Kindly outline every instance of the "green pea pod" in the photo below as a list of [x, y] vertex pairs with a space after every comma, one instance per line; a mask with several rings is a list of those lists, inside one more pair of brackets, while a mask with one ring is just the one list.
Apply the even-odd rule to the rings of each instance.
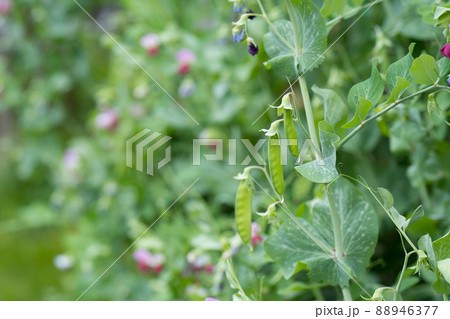
[[243, 242], [247, 244], [251, 238], [251, 224], [252, 202], [252, 189], [245, 179], [240, 182], [237, 192], [235, 203], [235, 215], [236, 225], [237, 231]]
[[285, 108], [284, 113], [284, 126], [285, 130], [286, 138], [290, 140], [295, 140], [296, 144], [291, 145], [290, 143], [289, 145], [289, 149], [292, 155], [296, 157], [300, 156], [299, 155], [299, 152], [297, 139], [297, 135], [292, 117], [292, 111]]
[[272, 181], [276, 190], [278, 194], [282, 195], [283, 193], [284, 185], [283, 170], [281, 154], [281, 147], [278, 133], [277, 133], [269, 138], [269, 147], [268, 151], [269, 161], [269, 168]]

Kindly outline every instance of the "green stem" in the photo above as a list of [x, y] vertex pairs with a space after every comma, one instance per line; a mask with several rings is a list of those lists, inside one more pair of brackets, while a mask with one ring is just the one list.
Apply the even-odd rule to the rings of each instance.
[[400, 103], [433, 89], [434, 88], [442, 88], [449, 89], [445, 87], [440, 85], [432, 85], [417, 92], [408, 96], [398, 100], [388, 106], [381, 111], [364, 121], [351, 132], [337, 145], [337, 149], [340, 149], [346, 143], [355, 135], [365, 126], [369, 123], [388, 112], [389, 111], [399, 105]]
[[443, 299], [444, 301], [448, 301], [448, 295], [447, 294], [443, 294]]
[[400, 289], [407, 266], [409, 258], [412, 254], [418, 252], [415, 250], [413, 251], [412, 251], [407, 254], [406, 254], [404, 262], [400, 276], [397, 284], [395, 290], [394, 294], [393, 301], [397, 301], [397, 297]]
[[269, 26], [272, 31], [279, 39], [284, 44], [290, 49], [293, 51], [295, 50], [292, 46], [278, 31], [273, 25], [269, 18], [268, 17], [262, 4], [260, 0], [257, 0], [259, 6], [263, 17]]
[[316, 158], [321, 158], [319, 143], [316, 131], [314, 118], [311, 103], [307, 86], [304, 76], [300, 76], [299, 81], [301, 92], [304, 104], [304, 106], [307, 122], [309, 134], [311, 138], [316, 154]]
[[[305, 80], [304, 75], [299, 77], [299, 83], [303, 101], [309, 132], [314, 148], [315, 148], [316, 158], [321, 158], [319, 143], [317, 136], [312, 108], [307, 85]], [[302, 56], [301, 52], [302, 48], [300, 41], [300, 37], [298, 33], [299, 28], [297, 22], [293, 6], [290, 0], [286, 0], [286, 4], [291, 21], [294, 34], [295, 46], [296, 57]]]
[[333, 193], [329, 191], [329, 184], [325, 186], [325, 192], [329, 203], [330, 209], [331, 218], [333, 227], [335, 246], [335, 258], [340, 259], [344, 257], [344, 251], [342, 233], [341, 224], [339, 216], [336, 209], [336, 205]]
[[344, 301], [352, 301], [352, 298], [349, 287], [343, 287], [342, 290], [343, 295], [344, 299]]

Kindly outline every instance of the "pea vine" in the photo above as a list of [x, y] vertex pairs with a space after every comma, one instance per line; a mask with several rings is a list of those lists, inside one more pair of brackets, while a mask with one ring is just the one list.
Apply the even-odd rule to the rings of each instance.
[[[428, 94], [428, 112], [434, 112], [437, 107], [436, 96], [438, 92], [450, 93], [447, 80], [450, 69], [450, 44], [445, 44], [441, 51], [444, 56], [438, 60], [426, 53], [414, 58], [414, 44], [410, 45], [408, 53], [401, 59], [389, 65], [382, 75], [374, 61], [369, 79], [352, 86], [348, 93], [348, 102], [344, 102], [338, 93], [331, 89], [308, 85], [306, 75], [325, 62], [325, 53], [334, 47], [327, 47], [328, 32], [338, 23], [383, 2], [379, 0], [363, 4], [364, 1], [353, 1], [354, 6], [349, 6], [346, 1], [325, 1], [321, 9], [312, 0], [285, 0], [286, 10], [289, 20], [280, 19], [272, 22], [261, 1], [256, 0], [261, 13], [254, 13], [241, 0], [233, 0], [236, 12], [242, 13], [238, 22], [234, 23], [233, 37], [236, 42], [244, 41], [251, 55], [258, 54], [258, 45], [249, 34], [248, 21], [256, 17], [262, 18], [268, 24], [269, 32], [264, 35], [264, 49], [270, 59], [263, 65], [298, 83], [300, 95], [293, 88], [282, 97], [281, 106], [270, 106], [277, 110], [278, 119], [272, 122], [269, 129], [263, 130], [268, 138], [268, 168], [256, 166], [247, 167], [237, 178], [240, 182], [236, 197], [236, 227], [241, 240], [247, 244], [251, 241], [252, 203], [255, 188], [262, 189], [272, 202], [265, 213], [259, 213], [271, 224], [270, 235], [265, 241], [264, 248], [266, 255], [279, 266], [284, 277], [288, 280], [301, 270], [307, 270], [312, 284], [316, 284], [340, 287], [343, 300], [351, 300], [359, 295], [368, 300], [398, 300], [405, 278], [426, 269], [435, 275], [434, 289], [446, 300], [450, 290], [450, 233], [434, 241], [426, 233], [416, 244], [408, 235], [407, 230], [427, 213], [420, 205], [408, 219], [398, 212], [394, 205], [393, 195], [385, 188], [372, 188], [363, 179], [341, 174], [337, 168], [337, 152], [345, 148], [346, 144], [372, 122], [377, 121], [390, 111]], [[373, 288], [363, 284], [368, 266], [377, 244], [378, 234], [378, 219], [376, 210], [382, 208], [399, 233], [402, 241], [406, 242], [404, 263], [397, 281], [390, 287]], [[302, 211], [293, 213], [284, 197], [285, 186], [282, 145], [287, 139], [291, 156], [297, 160], [294, 169], [299, 175], [313, 183], [320, 185], [322, 190], [316, 198], [303, 204]], [[437, 27], [443, 28], [444, 36], [449, 40], [450, 5], [433, 7]], [[319, 119], [315, 114], [310, 96], [311, 90], [322, 103], [324, 117]], [[269, 187], [263, 186], [251, 175], [251, 171], [261, 171]], [[412, 255], [418, 256], [411, 269], [407, 267]], [[239, 287], [237, 276], [233, 273], [234, 287]], [[252, 299], [241, 291], [240, 296]]]

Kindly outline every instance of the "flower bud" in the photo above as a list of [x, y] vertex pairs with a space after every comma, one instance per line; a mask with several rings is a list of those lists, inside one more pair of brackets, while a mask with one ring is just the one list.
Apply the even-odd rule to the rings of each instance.
[[246, 41], [247, 41], [247, 49], [249, 53], [253, 56], [255, 56], [258, 52], [258, 47], [252, 38], [248, 37]]
[[450, 59], [450, 43], [448, 43], [444, 45], [440, 50], [440, 51], [442, 54], [444, 56]]

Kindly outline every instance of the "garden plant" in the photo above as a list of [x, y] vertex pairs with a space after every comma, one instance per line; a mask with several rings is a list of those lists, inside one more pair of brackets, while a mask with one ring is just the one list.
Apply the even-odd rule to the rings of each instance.
[[[267, 259], [276, 263], [286, 279], [294, 278], [301, 271], [307, 271], [308, 279], [302, 288], [318, 289], [325, 286], [339, 287], [341, 291], [338, 295], [341, 299], [398, 300], [402, 297], [402, 290], [413, 287], [420, 281], [413, 276], [418, 275], [431, 283], [432, 288], [446, 301], [450, 292], [450, 232], [433, 240], [425, 230], [417, 241], [408, 236], [409, 228], [426, 216], [448, 216], [448, 206], [440, 213], [440, 206], [431, 197], [439, 187], [424, 176], [427, 167], [422, 164], [441, 153], [443, 164], [448, 156], [448, 149], [440, 151], [431, 146], [445, 139], [448, 125], [445, 114], [449, 105], [450, 68], [449, 41], [450, 6], [422, 6], [420, 11], [426, 20], [442, 31], [442, 57], [437, 61], [426, 48], [415, 58], [415, 44], [411, 43], [403, 58], [393, 62], [373, 60], [370, 76], [365, 80], [350, 86], [345, 102], [332, 86], [320, 87], [307, 81], [308, 75], [326, 61], [327, 42], [328, 34], [338, 21], [348, 16], [343, 12], [347, 1], [325, 1], [322, 5], [309, 0], [285, 0], [289, 19], [270, 20], [261, 2], [257, 0], [261, 14], [248, 10], [243, 13], [233, 29], [236, 41], [246, 40], [249, 53], [253, 54], [257, 46], [247, 30], [247, 22], [254, 17], [261, 17], [267, 21], [269, 32], [264, 35], [264, 47], [270, 59], [263, 64], [268, 68], [292, 80], [290, 91], [282, 96], [280, 106], [270, 105], [280, 118], [272, 122], [269, 129], [262, 130], [268, 138], [268, 166], [247, 167], [237, 178], [240, 182], [236, 197], [236, 227], [242, 241], [249, 244], [252, 239], [252, 198], [254, 189], [263, 192], [270, 204], [264, 213], [260, 213], [269, 234], [263, 245]], [[369, 147], [377, 129], [390, 136], [390, 152], [395, 153], [409, 153], [412, 164], [406, 172], [421, 197], [410, 202], [418, 206], [405, 216], [398, 211], [389, 184], [373, 185], [365, 179], [363, 172], [347, 169], [346, 160], [337, 161], [337, 154], [352, 142], [350, 149]], [[367, 271], [379, 237], [379, 217], [374, 206], [378, 207], [395, 227], [404, 252], [404, 262], [395, 281], [389, 286], [380, 285]], [[297, 172], [290, 184], [301, 178], [301, 183], [310, 183], [315, 189], [313, 198], [303, 202], [294, 210], [290, 209], [297, 193], [284, 183], [283, 157], [288, 155], [282, 150], [288, 146], [291, 155], [297, 159], [294, 166], [287, 169]], [[230, 283], [240, 291], [234, 295], [235, 299], [252, 299], [239, 284], [230, 264]], [[310, 91], [321, 101], [316, 104], [323, 109], [320, 115], [314, 113], [310, 95]], [[252, 171], [262, 172], [264, 184], [253, 177]], [[242, 1], [234, 1], [235, 8], [246, 9]], [[382, 117], [396, 110], [398, 114], [387, 120]], [[429, 169], [441, 170], [437, 162], [430, 165]], [[348, 11], [350, 16], [366, 7]], [[448, 170], [442, 169], [441, 176], [448, 175]], [[299, 92], [293, 87], [298, 82]], [[368, 8], [380, 2], [373, 1]], [[445, 96], [437, 103], [440, 94]], [[435, 136], [442, 129], [442, 136]], [[353, 1], [356, 6], [362, 1]], [[370, 131], [363, 135], [363, 130]]]
[[[447, 300], [450, 290], [450, 34], [450, 2], [441, 0], [189, 0], [54, 1], [0, 0], [0, 300]], [[126, 141], [146, 128], [170, 137], [171, 161], [152, 176], [126, 166]], [[201, 149], [201, 165], [193, 165], [193, 140], [212, 141]], [[203, 154], [216, 154], [219, 140], [223, 142], [223, 160], [206, 160]], [[253, 147], [260, 156], [247, 152]], [[236, 162], [230, 162], [235, 148]]]

